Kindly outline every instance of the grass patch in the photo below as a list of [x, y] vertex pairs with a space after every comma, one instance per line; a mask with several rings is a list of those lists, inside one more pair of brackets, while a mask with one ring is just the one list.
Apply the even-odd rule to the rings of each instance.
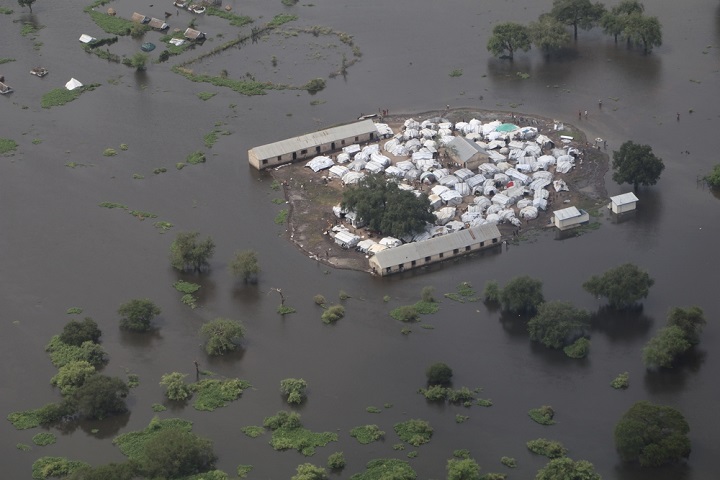
[[186, 305], [193, 309], [197, 308], [197, 298], [191, 294], [186, 294], [181, 297], [181, 302]]
[[18, 145], [14, 140], [4, 138], [0, 138], [0, 154], [5, 154], [13, 152], [17, 149]]
[[433, 433], [433, 429], [428, 422], [420, 419], [412, 419], [405, 422], [401, 422], [394, 425], [394, 430], [401, 439], [407, 443], [416, 447], [429, 442]]
[[158, 229], [163, 231], [167, 231], [174, 226], [173, 225], [173, 224], [169, 222], [163, 221], [159, 221], [154, 223], [153, 222], [153, 226]]
[[288, 218], [289, 212], [287, 209], [283, 209], [278, 213], [274, 219], [274, 222], [279, 225], [282, 225], [286, 223]]
[[125, 205], [113, 202], [103, 202], [98, 205], [101, 207], [111, 209], [119, 208], [125, 210], [129, 208]]
[[455, 419], [456, 423], [461, 424], [459, 423], [463, 423], [466, 421], [470, 418], [469, 416], [465, 415], [456, 414]]
[[122, 36], [129, 35], [131, 31], [137, 24], [119, 16], [112, 16], [100, 11], [94, 10], [92, 5], [84, 8], [84, 12], [90, 15], [93, 20], [101, 29], [110, 34]]
[[89, 464], [79, 461], [71, 461], [64, 457], [56, 457], [47, 456], [37, 459], [32, 466], [32, 478], [36, 480], [44, 480], [50, 478], [62, 478], [71, 474], [75, 471], [81, 468], [90, 466]]
[[43, 96], [41, 100], [41, 108], [49, 108], [64, 105], [78, 98], [83, 93], [87, 91], [91, 91], [100, 86], [100, 84], [92, 84], [86, 86], [80, 87], [73, 90], [68, 90], [64, 87], [56, 88], [45, 94]]
[[0, 14], [10, 15], [14, 13], [15, 12], [11, 9], [6, 7], [0, 7]]
[[193, 406], [196, 410], [205, 411], [212, 411], [218, 408], [226, 406], [230, 402], [239, 398], [246, 389], [251, 387], [251, 383], [238, 379], [223, 380], [213, 379], [205, 379], [190, 385], [190, 387], [196, 394]]
[[286, 14], [277, 14], [272, 20], [266, 24], [268, 27], [273, 28], [278, 27], [285, 24], [298, 19], [298, 15]]
[[83, 309], [79, 307], [72, 307], [67, 309], [66, 314], [81, 314], [83, 311]]
[[17, 430], [22, 430], [39, 427], [40, 423], [40, 418], [36, 409], [9, 413], [7, 418]]
[[551, 406], [546, 405], [539, 408], [529, 410], [528, 415], [537, 423], [543, 425], [551, 425], [556, 423], [553, 419], [554, 415], [554, 411]]
[[271, 183], [270, 188], [275, 191], [277, 191], [279, 190], [281, 185], [277, 180], [273, 180]]
[[270, 443], [274, 449], [279, 451], [291, 449], [295, 449], [306, 456], [312, 456], [315, 452], [316, 447], [324, 446], [333, 441], [337, 441], [339, 435], [329, 432], [313, 432], [303, 427], [300, 421], [300, 415], [296, 413], [290, 413], [283, 411], [279, 411], [275, 416], [265, 417], [263, 425], [272, 431], [272, 438]]
[[545, 456], [551, 459], [562, 457], [566, 455], [567, 451], [560, 442], [550, 440], [543, 438], [528, 441], [526, 444], [529, 450], [536, 454]]
[[450, 77], [459, 77], [463, 75], [463, 70], [461, 69], [453, 69], [449, 74]]
[[580, 337], [582, 338], [577, 339], [574, 343], [563, 348], [564, 353], [569, 357], [578, 359], [586, 357], [589, 351], [590, 345], [590, 340], [584, 337]]
[[475, 302], [480, 300], [472, 286], [469, 282], [461, 282], [457, 287], [456, 292], [448, 293], [444, 294], [444, 297], [461, 303], [465, 303], [466, 301]]
[[361, 444], [368, 444], [377, 441], [385, 437], [385, 432], [381, 430], [378, 426], [373, 424], [374, 425], [366, 425], [353, 428], [350, 432], [350, 436], [354, 438]]
[[379, 408], [374, 406], [370, 406], [365, 408], [368, 413], [373, 413], [378, 414], [382, 412], [383, 411]]
[[436, 313], [439, 309], [439, 303], [432, 301], [420, 301], [413, 305], [419, 314], [432, 314]]
[[198, 98], [204, 101], [206, 101], [215, 96], [218, 93], [210, 92], [200, 92], [196, 94]]
[[505, 456], [501, 457], [500, 462], [504, 465], [510, 468], [516, 468], [517, 464], [515, 459], [511, 457], [510, 457]]
[[190, 69], [175, 66], [172, 70], [193, 82], [208, 83], [215, 86], [229, 88], [238, 93], [249, 96], [266, 94], [266, 90], [273, 89], [281, 90], [289, 87], [265, 82], [260, 82], [253, 80], [238, 80], [217, 76], [194, 74]]
[[117, 445], [121, 452], [131, 460], [134, 460], [142, 464], [146, 463], [145, 448], [146, 443], [161, 432], [168, 429], [177, 429], [188, 432], [192, 431], [192, 422], [177, 418], [161, 420], [157, 417], [154, 417], [146, 428], [142, 430], [125, 433], [118, 436], [113, 440], [113, 444]]
[[246, 478], [249, 473], [253, 470], [253, 466], [251, 465], [238, 465], [237, 470], [237, 474], [238, 478], [243, 479], [241, 478]]
[[38, 32], [41, 29], [45, 27], [42, 25], [37, 25], [37, 26], [31, 23], [23, 23], [22, 27], [21, 28], [21, 32], [20, 32], [22, 36], [31, 36]]
[[57, 439], [53, 433], [47, 432], [43, 432], [37, 434], [33, 436], [32, 440], [35, 445], [40, 446], [45, 446], [56, 443]]
[[476, 405], [484, 407], [490, 407], [494, 404], [493, 403], [490, 399], [483, 399], [481, 398], [476, 400]]
[[333, 324], [345, 316], [345, 308], [341, 305], [334, 305], [329, 307], [325, 310], [321, 316], [321, 320], [326, 324]]
[[22, 443], [17, 443], [16, 446], [17, 449], [23, 451], [29, 451], [33, 448], [32, 447], [26, 444]]
[[296, 313], [296, 309], [293, 308], [288, 306], [283, 305], [279, 305], [277, 309], [277, 313], [284, 316], [285, 315], [289, 314]]
[[205, 147], [210, 148], [215, 144], [218, 138], [218, 132], [216, 131], [212, 131], [204, 136], [204, 143]]
[[625, 372], [618, 375], [611, 383], [612, 388], [617, 389], [627, 389], [629, 386], [629, 372]]
[[187, 156], [186, 158], [186, 162], [187, 164], [196, 165], [201, 163], [205, 163], [206, 159], [204, 153], [200, 151], [195, 151]]
[[287, 201], [285, 199], [279, 198], [275, 198], [271, 200], [272, 202], [273, 203], [277, 205], [283, 204]]
[[414, 322], [419, 320], [419, 313], [414, 305], [404, 305], [396, 308], [390, 311], [390, 316], [396, 320], [404, 322]]
[[217, 16], [224, 19], [228, 20], [230, 25], [238, 27], [241, 27], [248, 24], [253, 23], [253, 19], [251, 17], [238, 15], [224, 10], [213, 7], [208, 7], [206, 10], [206, 15], [213, 16]]
[[181, 280], [179, 280], [172, 285], [178, 291], [182, 293], [190, 294], [194, 293], [200, 289], [201, 285]]
[[152, 407], [152, 411], [158, 413], [164, 411], [168, 410], [166, 409], [168, 408], [163, 405], [158, 403], [153, 403], [151, 409]]
[[256, 438], [260, 436], [265, 433], [265, 429], [263, 427], [257, 426], [249, 426], [241, 428], [242, 433], [246, 435], [251, 438]]

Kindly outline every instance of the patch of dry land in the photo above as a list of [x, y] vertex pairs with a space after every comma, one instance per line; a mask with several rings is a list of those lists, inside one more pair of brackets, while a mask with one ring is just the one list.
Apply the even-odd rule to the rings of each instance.
[[[395, 134], [403, 134], [406, 120], [411, 118], [419, 122], [440, 117], [454, 125], [475, 119], [484, 124], [495, 121], [537, 128], [539, 134], [550, 138], [558, 149], [574, 148], [578, 150], [573, 167], [568, 173], [558, 173], [554, 164], [546, 170], [553, 174], [553, 180], [564, 180], [569, 190], [557, 192], [552, 183], [547, 186], [547, 208], [538, 210], [537, 218], [529, 220], [521, 217], [516, 204], [511, 207], [519, 221], [498, 223], [498, 227], [507, 241], [518, 241], [524, 233], [548, 226], [555, 211], [572, 205], [590, 212], [605, 204], [607, 195], [604, 184], [604, 176], [608, 169], [608, 155], [593, 139], [589, 141], [581, 130], [569, 124], [561, 125], [562, 129], [557, 130], [558, 122], [543, 117], [514, 113], [468, 109], [455, 109], [447, 111], [437, 111], [406, 115], [394, 115], [375, 120], [388, 124]], [[363, 239], [372, 238], [379, 240], [383, 235], [360, 228], [355, 230], [349, 223], [336, 217], [331, 208], [341, 202], [344, 185], [340, 178], [329, 174], [327, 169], [316, 173], [305, 166], [306, 160], [294, 164], [282, 166], [271, 171], [272, 176], [283, 186], [285, 197], [290, 206], [288, 237], [300, 250], [324, 264], [339, 268], [369, 271], [367, 255], [352, 249], [344, 249], [335, 243], [330, 229], [339, 223]], [[451, 164], [444, 147], [438, 146], [440, 168], [449, 168], [451, 174], [459, 168]], [[456, 220], [474, 203], [475, 195], [466, 195], [456, 209]], [[379, 141], [380, 153], [390, 158], [393, 164], [411, 159], [407, 156], [396, 157], [383, 149], [389, 138]], [[429, 195], [436, 183], [411, 182], [414, 187]], [[532, 199], [535, 193], [529, 190], [524, 198]], [[496, 193], [502, 193], [507, 187], [500, 185]], [[516, 168], [517, 161], [510, 159], [506, 161]], [[572, 137], [569, 142], [564, 143], [561, 136]], [[551, 149], [545, 148], [541, 154], [552, 154]], [[517, 140], [523, 142], [538, 144], [533, 140]], [[453, 128], [452, 135], [463, 135]], [[534, 172], [524, 172], [531, 178]], [[487, 138], [478, 141], [488, 143]]]

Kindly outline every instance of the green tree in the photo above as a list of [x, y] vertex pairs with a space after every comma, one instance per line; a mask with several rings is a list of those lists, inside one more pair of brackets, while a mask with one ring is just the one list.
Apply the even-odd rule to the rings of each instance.
[[60, 335], [60, 341], [68, 345], [80, 346], [87, 341], [97, 344], [102, 333], [98, 327], [97, 323], [90, 317], [86, 317], [83, 321], [72, 320], [65, 325]]
[[638, 461], [642, 467], [655, 467], [674, 462], [689, 457], [691, 450], [691, 443], [687, 435], [690, 429], [688, 424], [683, 415], [677, 410], [670, 406], [658, 405], [645, 401], [639, 401], [634, 404], [621, 418], [615, 427], [614, 436], [617, 450], [624, 461]]
[[601, 480], [601, 476], [595, 472], [593, 464], [584, 460], [575, 461], [568, 457], [563, 457], [552, 459], [547, 465], [537, 472], [535, 480]]
[[433, 385], [442, 385], [446, 384], [450, 382], [453, 375], [453, 371], [447, 364], [440, 362], [431, 365], [427, 368], [426, 373], [427, 380], [428, 384]]
[[480, 467], [474, 459], [470, 458], [466, 458], [460, 459], [454, 458], [448, 460], [446, 468], [447, 470], [447, 480], [480, 480]]
[[332, 324], [344, 317], [345, 311], [345, 307], [341, 305], [332, 305], [325, 310], [321, 316], [322, 322], [328, 324]]
[[258, 262], [257, 253], [253, 250], [236, 251], [229, 264], [229, 269], [233, 275], [242, 279], [246, 283], [256, 283], [260, 268]]
[[118, 310], [118, 314], [122, 317], [120, 321], [120, 328], [127, 330], [138, 332], [145, 332], [150, 330], [152, 320], [161, 313], [161, 309], [148, 299], [133, 299], [121, 305]]
[[418, 197], [406, 190], [401, 190], [395, 182], [389, 181], [381, 174], [366, 175], [358, 184], [347, 187], [344, 191], [341, 206], [345, 211], [354, 211], [367, 225], [370, 229], [399, 238], [422, 230], [427, 222], [434, 222], [436, 218], [431, 211], [428, 197], [423, 194]]
[[637, 190], [639, 185], [650, 186], [656, 184], [664, 168], [663, 160], [654, 155], [650, 146], [646, 145], [635, 144], [631, 141], [627, 141], [620, 146], [620, 151], [613, 151], [613, 180], [620, 184], [626, 183], [633, 184], [635, 190]]
[[618, 40], [618, 36], [624, 33], [627, 23], [628, 17], [633, 14], [642, 14], [644, 10], [644, 5], [636, 0], [623, 0], [617, 5], [612, 7], [610, 11], [606, 11], [600, 19], [599, 24], [603, 29], [604, 33], [609, 35], [613, 35], [616, 44]]
[[186, 400], [192, 396], [192, 392], [190, 387], [184, 380], [188, 375], [177, 372], [163, 375], [161, 378], [160, 385], [165, 387], [166, 390], [165, 394], [168, 399], [176, 401], [182, 401]]
[[643, 46], [643, 54], [649, 54], [653, 47], [662, 45], [662, 27], [657, 17], [647, 17], [638, 13], [636, 13], [628, 16], [625, 26], [624, 32], [629, 41]]
[[554, 51], [557, 51], [570, 42], [570, 36], [564, 25], [551, 15], [547, 14], [542, 14], [537, 22], [531, 22], [528, 27], [528, 34], [533, 44], [548, 56]]
[[322, 467], [316, 466], [309, 463], [305, 463], [298, 466], [296, 470], [296, 475], [292, 476], [290, 480], [325, 480], [328, 478], [327, 471]]
[[501, 56], [505, 55], [512, 60], [516, 50], [521, 50], [527, 52], [531, 47], [531, 40], [526, 26], [512, 22], [505, 22], [493, 26], [492, 36], [488, 39], [487, 50], [496, 56]]
[[618, 309], [625, 309], [630, 307], [640, 300], [647, 297], [650, 287], [654, 285], [654, 280], [644, 271], [634, 264], [627, 263], [611, 269], [599, 276], [593, 276], [583, 284], [583, 288], [588, 292], [596, 296], [607, 298], [611, 306]]
[[720, 163], [714, 166], [712, 171], [707, 175], [704, 178], [711, 188], [720, 188]]
[[329, 469], [336, 470], [340, 470], [344, 468], [346, 464], [346, 461], [343, 452], [336, 452], [332, 454], [328, 457], [327, 465]]
[[532, 314], [536, 312], [537, 308], [544, 300], [542, 292], [542, 281], [538, 279], [534, 279], [526, 275], [512, 278], [501, 291], [501, 300], [502, 308], [507, 311], [520, 314], [523, 313]]
[[577, 39], [578, 33], [578, 28], [585, 30], [589, 30], [595, 26], [605, 12], [605, 7], [600, 3], [591, 3], [590, 0], [554, 0], [552, 9], [550, 15], [558, 20], [562, 24], [573, 27], [574, 34], [574, 38]]
[[205, 268], [209, 267], [209, 260], [214, 253], [215, 245], [211, 237], [208, 236], [203, 242], [199, 240], [199, 232], [191, 232], [187, 233], [178, 233], [170, 248], [170, 257], [171, 265], [178, 270], [183, 271], [201, 271]]
[[491, 280], [486, 282], [483, 292], [483, 302], [490, 304], [499, 304], [501, 297], [501, 289], [497, 281]]
[[27, 6], [29, 9], [32, 14], [32, 4], [35, 3], [36, 0], [17, 0], [19, 6], [23, 7]]
[[63, 395], [69, 395], [76, 389], [84, 384], [87, 379], [96, 373], [95, 367], [87, 361], [81, 360], [70, 362], [59, 368], [58, 372], [51, 380], [51, 384], [57, 386]]
[[696, 306], [686, 308], [674, 307], [670, 310], [667, 321], [667, 326], [676, 326], [682, 329], [686, 339], [693, 345], [700, 343], [700, 335], [704, 327], [707, 323], [702, 309]]
[[531, 340], [537, 341], [550, 348], [560, 349], [570, 344], [578, 337], [584, 335], [585, 331], [589, 326], [589, 314], [584, 310], [576, 308], [569, 302], [553, 301], [539, 304], [537, 313], [528, 323], [528, 330]]
[[659, 368], [657, 367], [671, 368], [677, 358], [691, 348], [692, 345], [681, 327], [674, 325], [665, 327], [659, 330], [655, 336], [651, 338], [643, 349], [643, 361], [646, 367], [651, 368]]
[[206, 339], [205, 348], [206, 352], [210, 355], [222, 355], [236, 350], [239, 346], [239, 341], [244, 335], [244, 328], [241, 322], [223, 318], [217, 318], [201, 326], [200, 333]]
[[283, 394], [287, 396], [287, 402], [290, 404], [300, 404], [305, 400], [306, 396], [307, 383], [304, 379], [289, 378], [281, 380], [280, 389]]
[[142, 71], [146, 70], [146, 65], [149, 58], [149, 55], [143, 52], [137, 52], [129, 58], [125, 59], [123, 63], [136, 69], [136, 71]]
[[416, 480], [417, 474], [407, 461], [391, 458], [379, 459], [372, 460], [366, 464], [366, 469], [364, 472], [355, 474], [349, 478], [352, 480]]
[[212, 469], [217, 458], [213, 451], [212, 442], [208, 439], [203, 438], [181, 428], [168, 428], [160, 431], [152, 436], [145, 444], [144, 453], [145, 460], [142, 466], [143, 473], [150, 478], [176, 479], [208, 471]]
[[86, 379], [83, 385], [77, 388], [73, 393], [70, 402], [78, 413], [84, 417], [91, 419], [102, 419], [114, 414], [123, 413], [127, 410], [125, 399], [129, 391], [127, 384], [122, 380], [116, 377], [110, 377], [105, 375], [97, 374]]

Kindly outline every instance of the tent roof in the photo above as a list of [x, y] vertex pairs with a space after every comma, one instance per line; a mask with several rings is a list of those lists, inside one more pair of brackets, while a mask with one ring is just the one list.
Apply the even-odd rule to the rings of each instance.
[[495, 131], [502, 132], [511, 132], [517, 130], [519, 127], [516, 125], [509, 123], [503, 123], [495, 128]]

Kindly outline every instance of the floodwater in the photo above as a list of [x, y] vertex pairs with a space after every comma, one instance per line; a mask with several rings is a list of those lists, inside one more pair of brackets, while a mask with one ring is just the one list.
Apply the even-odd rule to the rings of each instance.
[[[60, 455], [97, 464], [124, 459], [110, 441], [116, 434], [144, 428], [153, 416], [150, 404], [163, 401], [159, 377], [171, 371], [193, 372], [193, 360], [221, 375], [249, 380], [255, 387], [226, 408], [208, 414], [186, 406], [159, 414], [194, 420], [196, 432], [214, 439], [219, 468], [233, 474], [238, 464], [254, 464], [250, 479], [288, 479], [302, 462], [324, 465], [329, 453], [344, 450], [349, 465], [338, 478], [348, 478], [372, 458], [406, 456], [394, 450], [393, 423], [411, 418], [426, 418], [436, 430], [432, 440], [410, 461], [421, 479], [444, 478], [446, 461], [455, 449], [468, 449], [485, 472], [507, 472], [511, 478], [531, 478], [546, 460], [528, 453], [524, 442], [542, 436], [562, 441], [573, 458], [590, 460], [605, 479], [701, 480], [715, 477], [720, 362], [717, 240], [720, 236], [720, 200], [696, 181], [717, 163], [720, 9], [716, 1], [646, 2], [646, 14], [658, 16], [663, 28], [664, 44], [647, 57], [595, 32], [581, 31], [577, 44], [560, 56], [547, 60], [538, 52], [518, 53], [513, 63], [489, 57], [485, 47], [492, 26], [501, 21], [529, 22], [551, 7], [551, 3], [515, 0], [422, 2], [320, 0], [288, 9], [279, 2], [230, 2], [234, 10], [264, 22], [281, 12], [298, 13], [297, 26], [325, 25], [352, 35], [363, 56], [345, 75], [327, 80], [327, 88], [314, 96], [292, 89], [249, 98], [209, 84], [192, 83], [168, 70], [178, 59], [137, 72], [83, 53], [76, 39], [83, 33], [106, 37], [83, 11], [84, 1], [36, 2], [32, 17], [9, 0], [1, 2], [16, 12], [0, 16], [0, 57], [16, 59], [0, 66], [14, 93], [0, 98], [0, 136], [21, 144], [14, 156], [0, 158], [0, 302], [3, 312], [0, 324], [0, 410], [4, 413], [42, 406], [59, 398], [48, 382], [55, 372], [43, 350], [50, 337], [60, 331], [72, 306], [99, 322], [110, 361], [103, 373], [124, 377], [126, 371], [139, 374], [141, 383], [129, 397], [130, 414], [103, 422], [83, 423], [60, 434], [57, 444], [22, 453], [15, 444], [28, 443], [38, 430], [15, 431], [8, 423], [0, 434], [4, 478], [29, 478], [32, 461], [43, 455]], [[447, 104], [537, 114], [580, 125], [590, 138], [607, 138], [609, 152], [627, 140], [649, 144], [667, 165], [657, 186], [640, 189], [638, 212], [619, 224], [604, 215], [600, 230], [560, 241], [549, 231], [502, 252], [382, 280], [357, 272], [330, 270], [293, 249], [272, 219], [282, 207], [272, 203], [271, 179], [247, 166], [246, 149], [346, 121], [384, 107], [392, 114], [440, 109]], [[487, 280], [505, 281], [523, 273], [542, 279], [547, 300], [567, 300], [595, 314], [590, 357], [579, 362], [531, 344], [521, 322], [479, 304], [443, 301], [439, 312], [422, 320], [435, 329], [415, 327], [404, 337], [388, 310], [417, 300], [423, 287], [434, 286], [438, 297], [468, 280], [480, 291]], [[273, 36], [194, 64], [196, 70], [300, 84], [339, 69], [344, 47], [332, 37]], [[693, 451], [687, 464], [648, 471], [621, 464], [613, 448], [613, 425], [633, 402], [645, 399], [679, 408], [690, 422]], [[278, 382], [286, 377], [303, 377], [309, 384], [308, 401], [298, 409], [308, 429], [337, 431], [341, 438], [307, 459], [296, 452], [274, 452], [264, 437], [250, 440], [239, 431], [284, 408]], [[669, 307], [693, 305], [702, 307], [709, 323], [693, 356], [672, 371], [648, 374], [641, 363], [641, 348], [664, 323]], [[626, 261], [644, 267], [656, 281], [640, 313], [621, 315], [606, 311], [579, 286], [589, 277]], [[439, 360], [453, 367], [455, 386], [483, 387], [480, 396], [494, 400], [491, 409], [430, 405], [415, 391], [424, 384], [424, 368]], [[171, 269], [166, 256], [173, 236], [182, 230], [211, 235], [217, 244], [211, 272], [202, 276], [180, 275]], [[219, 316], [242, 320], [248, 329], [242, 353], [218, 360], [205, 357], [196, 332], [202, 323]], [[127, 336], [117, 330], [119, 304], [137, 297], [149, 297], [163, 309], [157, 335]], [[235, 249], [257, 249], [263, 271], [258, 286], [239, 285], [224, 268]], [[73, 78], [102, 85], [61, 108], [40, 109], [41, 95]], [[319, 293], [336, 302], [341, 289], [349, 294], [346, 317], [333, 326], [323, 325], [312, 297]], [[201, 17], [197, 25], [212, 38], [186, 59], [234, 37], [237, 31], [216, 17]], [[110, 4], [125, 18], [135, 11], [160, 17], [175, 7], [131, 0]], [[376, 422], [387, 434], [384, 441], [362, 447], [347, 434], [352, 427]], [[184, 306], [172, 285], [179, 277], [202, 283], [198, 310]], [[552, 404], [558, 424], [544, 428], [528, 420], [527, 410]], [[143, 222], [124, 212], [97, 207], [106, 200], [159, 215]], [[208, 163], [177, 170], [174, 165], [196, 149], [208, 152]], [[280, 288], [297, 313], [281, 318], [275, 313], [279, 299], [273, 288]], [[628, 391], [614, 391], [608, 383], [623, 370], [631, 373]], [[203, 146], [203, 136], [217, 128], [230, 131], [209, 150]], [[137, 51], [140, 41], [122, 39], [111, 50], [125, 55]], [[44, 25], [35, 38], [19, 36], [22, 20]], [[515, 457], [519, 468], [510, 471], [498, 463], [501, 456]], [[27, 75], [38, 64], [51, 70], [43, 80]], [[606, 176], [609, 195], [629, 191]], [[164, 235], [151, 224], [157, 219], [175, 225]], [[380, 414], [366, 413], [366, 407], [394, 404]], [[196, 97], [199, 92], [218, 93], [206, 102]], [[119, 151], [115, 158], [101, 155], [108, 146]], [[588, 109], [589, 117], [578, 122], [576, 111]], [[471, 416], [464, 424], [454, 422], [457, 413]], [[179, 24], [186, 26], [190, 15], [181, 12]]]

